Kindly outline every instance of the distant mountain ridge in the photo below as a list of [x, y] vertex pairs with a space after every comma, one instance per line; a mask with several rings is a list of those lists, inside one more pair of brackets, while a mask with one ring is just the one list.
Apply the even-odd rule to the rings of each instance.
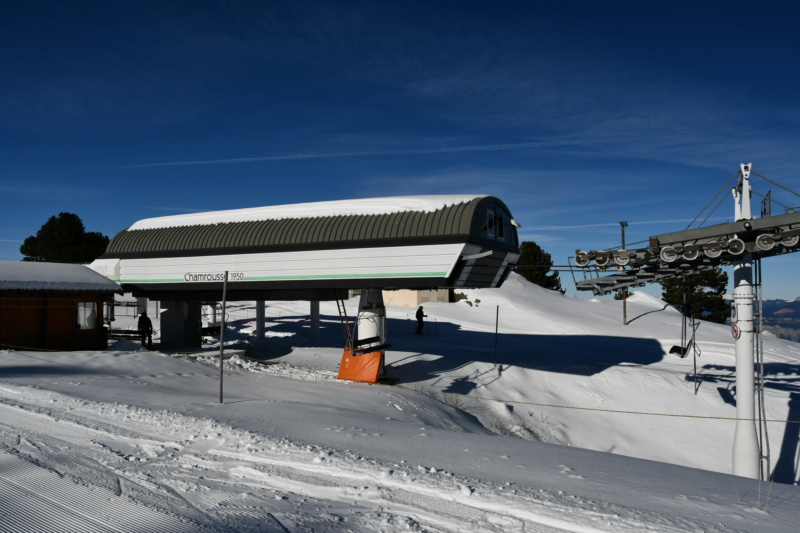
[[764, 330], [770, 332], [779, 338], [796, 342], [800, 342], [800, 297], [790, 301], [782, 300], [763, 300], [763, 318]]

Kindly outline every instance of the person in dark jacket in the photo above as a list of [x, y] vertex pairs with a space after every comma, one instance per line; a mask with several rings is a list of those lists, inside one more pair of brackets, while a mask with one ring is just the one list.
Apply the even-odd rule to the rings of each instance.
[[152, 323], [146, 312], [143, 312], [138, 321], [138, 331], [141, 338], [141, 343], [143, 347], [147, 347], [148, 349], [152, 349], [152, 338], [153, 328]]
[[418, 334], [423, 334], [424, 321], [423, 318], [428, 316], [423, 313], [423, 306], [419, 306], [419, 307], [416, 313], [417, 327], [415, 333]]

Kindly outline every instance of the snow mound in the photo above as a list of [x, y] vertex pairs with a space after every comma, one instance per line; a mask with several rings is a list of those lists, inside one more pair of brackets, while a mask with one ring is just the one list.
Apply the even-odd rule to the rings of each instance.
[[655, 308], [662, 308], [668, 304], [656, 296], [640, 291], [633, 291], [635, 292], [630, 292], [627, 299], [629, 303], [633, 302], [645, 306], [649, 306]]

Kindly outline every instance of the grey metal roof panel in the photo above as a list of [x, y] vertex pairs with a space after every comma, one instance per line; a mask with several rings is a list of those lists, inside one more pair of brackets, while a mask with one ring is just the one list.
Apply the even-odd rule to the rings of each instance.
[[[384, 214], [330, 216], [222, 223], [145, 229], [123, 230], [112, 239], [104, 257], [128, 257], [148, 255], [178, 255], [182, 253], [246, 253], [257, 249], [278, 248], [301, 248], [305, 246], [335, 243], [344, 247], [370, 244], [391, 245], [397, 241], [412, 243], [416, 240], [428, 242], [432, 239], [444, 240], [476, 236], [481, 225], [479, 220], [480, 206], [488, 204], [498, 204], [508, 211], [504, 204], [494, 196], [475, 197], [470, 201], [431, 211], [406, 211]], [[511, 244], [516, 247], [516, 238]]]

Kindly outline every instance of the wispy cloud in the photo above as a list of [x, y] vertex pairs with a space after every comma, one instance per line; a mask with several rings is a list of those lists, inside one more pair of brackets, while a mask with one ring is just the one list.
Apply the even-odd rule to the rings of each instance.
[[265, 156], [208, 160], [178, 161], [130, 165], [123, 168], [204, 165], [234, 164], [283, 161], [374, 156], [392, 156], [442, 154], [519, 150], [539, 148], [549, 148], [569, 146], [580, 146], [581, 142], [573, 141], [540, 141], [535, 142], [446, 147], [440, 148], [380, 151], [332, 152]]
[[45, 197], [50, 198], [57, 197], [62, 199], [78, 197], [87, 198], [97, 198], [102, 197], [106, 194], [102, 188], [67, 185], [63, 185], [58, 183], [50, 183], [43, 181], [39, 182], [23, 179], [24, 184], [15, 183], [11, 183], [0, 181], [0, 195], [9, 198], [40, 198]]

